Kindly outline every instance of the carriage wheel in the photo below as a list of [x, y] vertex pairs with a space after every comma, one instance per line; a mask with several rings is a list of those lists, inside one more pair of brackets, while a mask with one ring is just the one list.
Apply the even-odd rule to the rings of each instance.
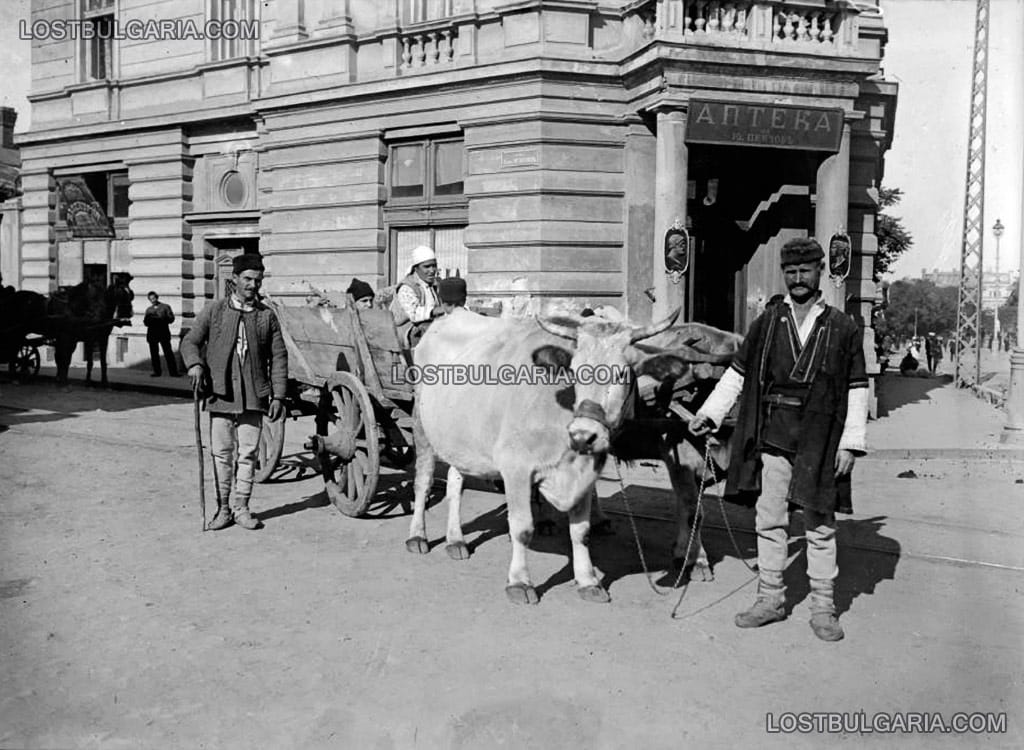
[[11, 376], [19, 380], [30, 380], [35, 378], [38, 374], [40, 367], [40, 355], [37, 347], [29, 344], [23, 344], [18, 351], [17, 355], [9, 362], [9, 369]]
[[257, 453], [254, 480], [258, 483], [266, 482], [277, 468], [283, 451], [285, 436], [285, 415], [276, 421], [271, 421], [268, 416], [264, 415]]
[[355, 453], [348, 463], [328, 455], [320, 455], [321, 470], [324, 478], [326, 492], [331, 502], [345, 515], [357, 517], [364, 513], [374, 495], [379, 475], [379, 437], [372, 402], [363, 384], [349, 372], [339, 372], [334, 374], [328, 384], [334, 408], [334, 421], [330, 432], [351, 432], [355, 437]]

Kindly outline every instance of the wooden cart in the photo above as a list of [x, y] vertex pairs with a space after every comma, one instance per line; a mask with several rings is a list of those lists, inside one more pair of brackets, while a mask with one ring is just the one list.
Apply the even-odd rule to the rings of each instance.
[[[413, 387], [404, 382], [404, 373], [411, 360], [408, 350], [402, 345], [389, 310], [322, 306], [290, 307], [268, 302], [279, 318], [289, 357], [289, 384], [285, 403], [288, 416], [295, 418], [307, 415], [315, 416], [315, 433], [304, 446], [314, 453], [329, 499], [344, 515], [362, 516], [374, 496], [382, 456], [398, 467], [407, 464], [413, 457], [412, 419]], [[284, 445], [285, 420], [265, 421], [259, 448], [256, 481], [270, 480], [278, 466]]]

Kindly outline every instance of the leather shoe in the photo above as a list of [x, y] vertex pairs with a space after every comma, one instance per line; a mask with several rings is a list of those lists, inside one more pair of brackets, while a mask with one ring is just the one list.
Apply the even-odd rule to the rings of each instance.
[[830, 612], [816, 612], [811, 615], [810, 625], [815, 635], [821, 640], [831, 642], [842, 640], [845, 634], [835, 615]]
[[215, 516], [209, 523], [207, 527], [210, 530], [219, 530], [225, 528], [231, 524], [233, 520], [233, 515], [230, 509], [226, 506], [222, 506], [218, 510]]
[[234, 515], [235, 523], [245, 529], [250, 530], [257, 530], [263, 528], [262, 522], [247, 510], [239, 510]]
[[783, 601], [763, 596], [759, 596], [752, 607], [737, 614], [734, 620], [737, 627], [744, 628], [754, 628], [786, 619], [786, 613]]

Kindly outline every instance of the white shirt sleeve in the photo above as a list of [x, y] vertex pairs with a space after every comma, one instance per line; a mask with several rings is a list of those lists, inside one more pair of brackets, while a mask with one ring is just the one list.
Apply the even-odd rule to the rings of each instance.
[[868, 412], [868, 400], [869, 392], [868, 388], [859, 387], [850, 390], [848, 394], [848, 402], [847, 413], [843, 431], [839, 445], [839, 449], [853, 451], [857, 453], [867, 453], [866, 428]]
[[413, 322], [421, 322], [430, 319], [430, 313], [433, 306], [419, 305], [417, 296], [414, 290], [410, 288], [407, 284], [403, 284], [396, 292], [396, 296], [401, 306], [409, 319]]
[[729, 366], [698, 412], [712, 420], [717, 427], [721, 426], [722, 422], [742, 392], [744, 377], [733, 368]]

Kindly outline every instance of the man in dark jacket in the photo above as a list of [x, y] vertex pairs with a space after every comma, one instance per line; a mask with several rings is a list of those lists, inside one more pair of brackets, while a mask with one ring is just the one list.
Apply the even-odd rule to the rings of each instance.
[[158, 294], [154, 291], [150, 291], [147, 296], [150, 303], [144, 314], [144, 324], [147, 329], [147, 342], [149, 346], [152, 368], [152, 377], [160, 377], [162, 373], [160, 358], [160, 349], [162, 348], [167, 364], [168, 373], [172, 377], [178, 377], [177, 365], [171, 342], [170, 324], [174, 322], [174, 315], [169, 305], [160, 302]]
[[[233, 521], [247, 530], [259, 529], [262, 525], [249, 511], [255, 460], [264, 413], [273, 421], [282, 418], [288, 371], [287, 354], [278, 319], [273, 311], [259, 301], [258, 294], [263, 278], [263, 265], [259, 254], [242, 254], [233, 260], [234, 291], [228, 298], [206, 306], [198, 316], [195, 324], [182, 341], [181, 352], [194, 388], [198, 386], [206, 368], [209, 372], [212, 391], [208, 404], [211, 420], [211, 442], [220, 508], [208, 527], [215, 530], [224, 528]], [[200, 352], [205, 343], [205, 360]]]
[[867, 381], [860, 329], [855, 322], [841, 311], [825, 304], [819, 291], [824, 253], [814, 238], [789, 240], [782, 250], [782, 270], [789, 293], [781, 302], [770, 306], [754, 322], [732, 364], [689, 425], [693, 434], [702, 435], [719, 425], [738, 397], [740, 402], [737, 426], [734, 437], [725, 494], [755, 496], [759, 578], [756, 604], [735, 616], [738, 627], [757, 627], [786, 618], [783, 576], [788, 554], [788, 504], [803, 508], [807, 545], [807, 569], [810, 582], [811, 627], [818, 638], [832, 642], [844, 637], [834, 606], [834, 581], [837, 576], [835, 512], [851, 512], [850, 477], [856, 456], [866, 452]]

